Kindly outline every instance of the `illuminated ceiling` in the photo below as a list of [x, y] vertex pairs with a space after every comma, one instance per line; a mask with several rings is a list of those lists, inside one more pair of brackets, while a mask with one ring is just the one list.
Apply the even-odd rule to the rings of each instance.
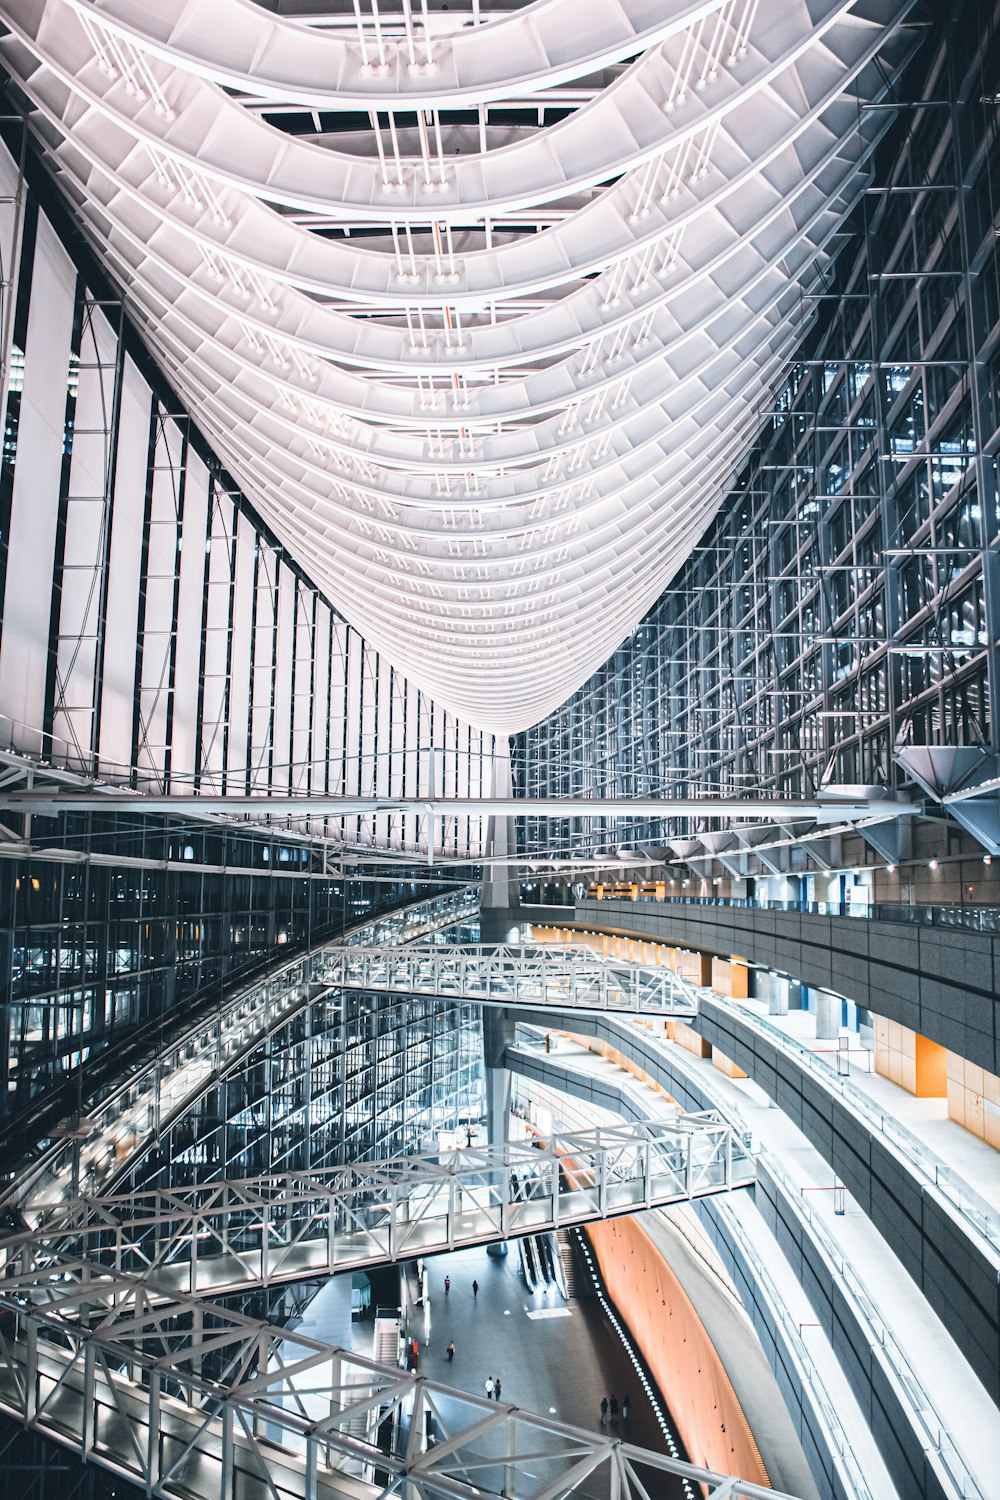
[[865, 155], [890, 114], [877, 103], [908, 45], [900, 0], [552, 0], [501, 9], [470, 0], [357, 0], [278, 13], [244, 0], [0, 0], [3, 60], [35, 109], [35, 127], [62, 186], [127, 296], [147, 343], [237, 481], [338, 608], [398, 666], [466, 720], [499, 733], [517, 731], [554, 709], [608, 656], [670, 581], [731, 483], [813, 307], [843, 219], [863, 188]]

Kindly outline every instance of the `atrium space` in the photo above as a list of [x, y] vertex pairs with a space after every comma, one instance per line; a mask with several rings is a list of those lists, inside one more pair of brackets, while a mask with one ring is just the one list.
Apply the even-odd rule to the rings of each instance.
[[1000, 0], [0, 0], [0, 1496], [46, 1500], [998, 1500], [1000, 1412]]

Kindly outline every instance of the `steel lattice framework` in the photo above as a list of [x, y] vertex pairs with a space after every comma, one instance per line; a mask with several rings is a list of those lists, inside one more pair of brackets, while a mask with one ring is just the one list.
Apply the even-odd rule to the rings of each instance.
[[30, 1428], [129, 1478], [153, 1495], [228, 1500], [250, 1488], [279, 1500], [451, 1497], [466, 1500], [488, 1493], [515, 1493], [529, 1500], [607, 1493], [621, 1500], [649, 1500], [658, 1493], [658, 1475], [675, 1474], [703, 1484], [715, 1500], [782, 1500], [777, 1492], [689, 1465], [615, 1439], [449, 1389], [431, 1380], [245, 1317], [194, 1297], [152, 1298], [145, 1282], [67, 1258], [53, 1276], [5, 1282], [0, 1300], [0, 1409]]
[[698, 1011], [697, 989], [667, 967], [609, 963], [590, 948], [546, 945], [438, 945], [409, 945], [397, 951], [355, 945], [323, 949], [313, 967], [313, 976], [337, 988], [434, 996], [498, 1006], [582, 1010], [691, 1019]]
[[141, 1191], [32, 1207], [33, 1229], [0, 1242], [2, 1273], [17, 1278], [29, 1269], [42, 1278], [48, 1266], [72, 1255], [102, 1269], [147, 1279], [151, 1294], [219, 1295], [533, 1234], [666, 1205], [753, 1184], [756, 1172], [744, 1142], [733, 1126], [715, 1115], [678, 1116], [674, 1121], [633, 1124], [455, 1151], [440, 1158], [406, 1157], [323, 1170]]
[[304, 26], [240, 0], [21, 0], [1, 6], [4, 60], [36, 111], [36, 133], [158, 359], [247, 493], [364, 635], [444, 703], [478, 725], [508, 733], [554, 709], [616, 645], [663, 588], [714, 510], [760, 422], [756, 409], [799, 337], [839, 225], [861, 191], [863, 163], [889, 112], [867, 110], [906, 51], [907, 0], [877, 0], [859, 13], [850, 0], [760, 8], [757, 0], [626, 0], [618, 6], [540, 0], [491, 20], [481, 7], [329, 13]]
[[[313, 977], [313, 965], [322, 961], [324, 949], [300, 956], [232, 995], [210, 1015], [203, 1015], [157, 1047], [156, 1054], [88, 1105], [89, 1114], [50, 1131], [50, 1139], [23, 1167], [1, 1201], [25, 1207], [33, 1201], [53, 1201], [76, 1192], [97, 1193], [118, 1172], [129, 1156], [163, 1131], [198, 1099], [218, 1078], [239, 1067], [262, 1039], [311, 1003], [329, 984]], [[478, 893], [470, 888], [433, 899], [362, 925], [353, 936], [362, 943], [380, 942], [387, 948], [448, 926], [478, 913]]]

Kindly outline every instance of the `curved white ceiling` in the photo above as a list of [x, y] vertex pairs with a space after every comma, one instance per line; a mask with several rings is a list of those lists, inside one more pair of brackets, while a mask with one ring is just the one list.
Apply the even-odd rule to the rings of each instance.
[[342, 612], [397, 665], [462, 717], [495, 733], [516, 732], [551, 711], [609, 655], [662, 590], [714, 513], [762, 420], [767, 392], [801, 335], [842, 219], [859, 196], [867, 153], [888, 112], [866, 110], [906, 51], [904, 0], [539, 0], [490, 19], [475, 1], [356, 0], [299, 22], [242, 0], [0, 0], [3, 58], [35, 109], [36, 130], [154, 352], [234, 476]]

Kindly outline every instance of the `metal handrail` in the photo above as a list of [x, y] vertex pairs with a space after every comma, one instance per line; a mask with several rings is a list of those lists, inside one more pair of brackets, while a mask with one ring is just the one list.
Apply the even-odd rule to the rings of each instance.
[[977, 1234], [986, 1240], [994, 1253], [1000, 1256], [1000, 1213], [963, 1181], [946, 1162], [924, 1145], [914, 1133], [892, 1116], [879, 1109], [866, 1094], [848, 1079], [836, 1073], [826, 1059], [764, 1018], [712, 990], [703, 990], [706, 999], [773, 1041], [781, 1050], [815, 1075], [821, 1084], [839, 1094], [843, 1101], [873, 1129], [886, 1138], [919, 1176], [940, 1193]]
[[638, 894], [634, 897], [612, 896], [584, 898], [606, 904], [647, 904], [740, 910], [754, 910], [894, 922], [899, 924], [956, 928], [1000, 935], [1000, 906], [985, 904], [925, 905], [885, 902], [836, 902], [762, 899], [731, 897]]
[[[803, 1221], [830, 1262], [832, 1270], [841, 1276], [870, 1332], [872, 1345], [882, 1350], [889, 1365], [901, 1385], [913, 1419], [926, 1436], [929, 1444], [947, 1471], [961, 1500], [984, 1500], [981, 1489], [954, 1445], [948, 1441], [945, 1427], [911, 1365], [853, 1268], [799, 1188], [772, 1153], [760, 1151], [755, 1156], [758, 1167], [771, 1175], [794, 1213]], [[815, 1370], [801, 1337], [764, 1262], [757, 1256], [736, 1215], [721, 1204], [720, 1211], [739, 1238], [745, 1253], [754, 1258], [755, 1273], [764, 1281], [776, 1315], [780, 1316], [787, 1337], [796, 1340], [796, 1353]], [[693, 1079], [699, 1076], [693, 1067], [686, 1067], [675, 1046], [643, 1030], [642, 1037], [672, 1068]], [[818, 1379], [809, 1383], [837, 1432], [843, 1431]], [[726, 1116], [747, 1143], [751, 1136], [737, 1110], [730, 1108]], [[629, 1023], [620, 1020], [614, 1030], [628, 1033]], [[838, 1451], [848, 1464], [850, 1451], [848, 1445]], [[618, 1092], [628, 1094], [627, 1082], [622, 1082]], [[742, 1009], [727, 1002], [728, 1007], [743, 1015]], [[713, 991], [702, 991], [717, 1001]], [[841, 1082], [833, 1074], [830, 1081]], [[774, 1027], [767, 1029], [782, 1036]]]
[[782, 1188], [785, 1198], [808, 1226], [833, 1275], [841, 1280], [856, 1311], [867, 1326], [870, 1339], [882, 1352], [903, 1390], [914, 1419], [924, 1434], [928, 1444], [947, 1470], [957, 1495], [963, 1500], [986, 1500], [981, 1489], [954, 1445], [947, 1437], [947, 1431], [909, 1360], [899, 1345], [846, 1256], [830, 1235], [820, 1216], [806, 1200], [801, 1189], [772, 1155], [761, 1152], [757, 1162]]

